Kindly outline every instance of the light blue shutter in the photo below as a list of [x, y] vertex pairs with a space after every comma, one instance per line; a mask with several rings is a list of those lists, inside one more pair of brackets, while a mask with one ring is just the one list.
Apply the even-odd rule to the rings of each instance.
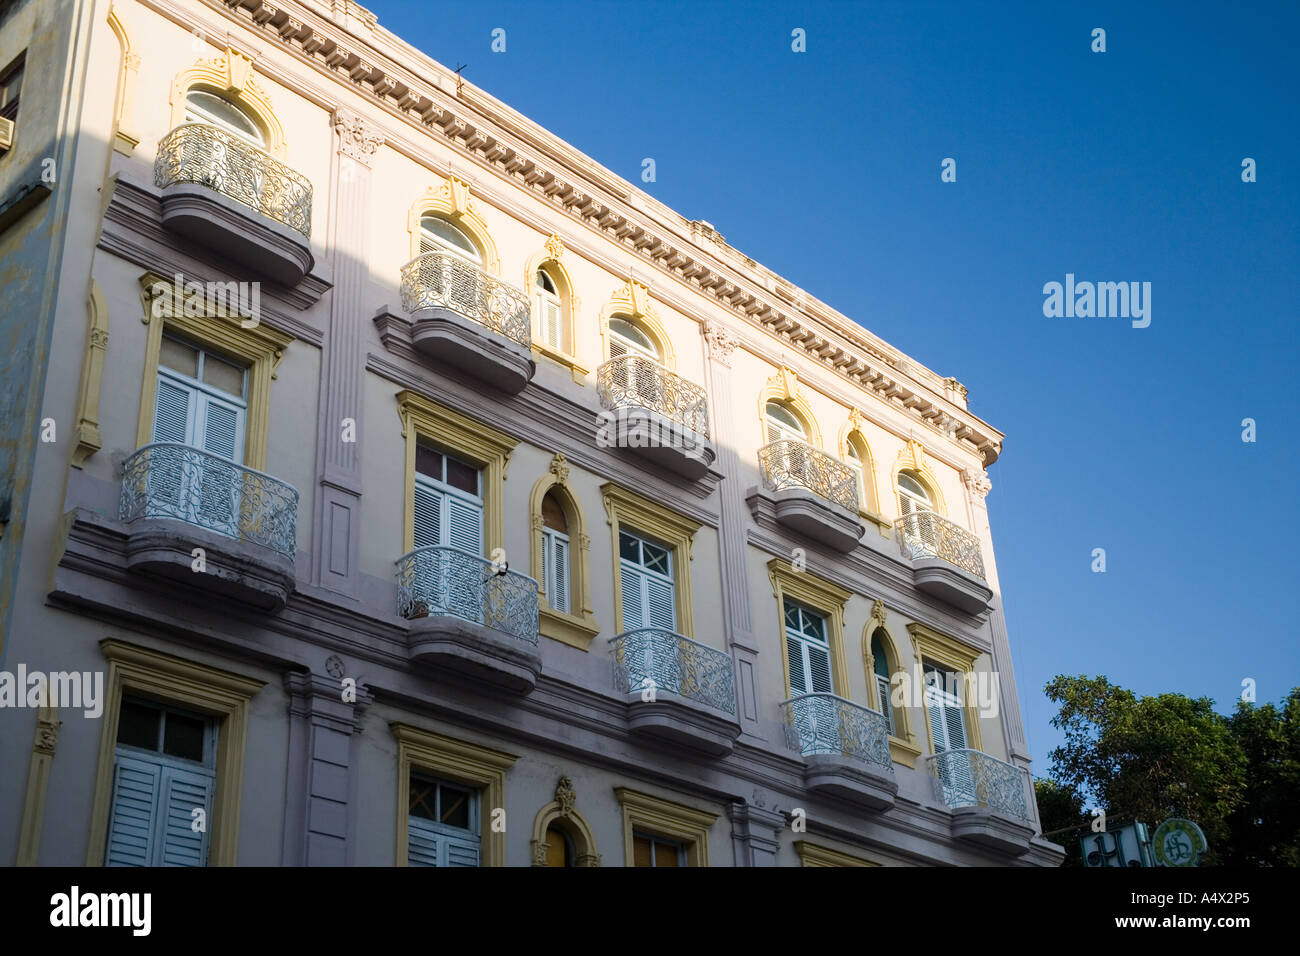
[[646, 573], [645, 580], [646, 598], [645, 602], [647, 626], [675, 632], [675, 608], [673, 583]]
[[815, 693], [833, 693], [833, 687], [831, 675], [831, 665], [829, 648], [809, 642], [806, 643], [809, 666], [810, 685], [809, 691]]
[[109, 866], [151, 866], [155, 837], [155, 812], [161, 769], [159, 765], [144, 760], [118, 755], [115, 761], [112, 805], [108, 831], [105, 864]]
[[787, 630], [786, 640], [790, 674], [790, 688], [792, 696], [798, 696], [809, 692], [805, 675], [803, 646], [803, 642]]
[[569, 583], [570, 545], [566, 536], [552, 529], [544, 529], [543, 546], [544, 579], [550, 606], [554, 609], [566, 613], [571, 611], [571, 603]]
[[242, 430], [243, 409], [210, 396], [204, 396], [203, 409], [203, 447], [205, 451], [230, 461], [238, 463], [242, 462]]
[[483, 557], [483, 504], [467, 501], [448, 494], [448, 544], [479, 557]]
[[480, 840], [468, 838], [445, 837], [446, 851], [446, 865], [450, 867], [478, 867], [480, 863]]
[[422, 818], [412, 816], [408, 818], [408, 865], [435, 867], [439, 865], [439, 849], [441, 837], [430, 822]]
[[191, 444], [193, 439], [193, 416], [195, 408], [195, 391], [165, 378], [160, 373], [157, 386], [152, 441]]
[[[242, 471], [230, 465], [204, 458], [200, 464], [197, 484], [199, 515], [199, 523], [227, 534], [237, 535], [242, 491]], [[203, 450], [228, 462], [242, 461], [242, 426], [243, 410], [208, 396], [201, 396]]]
[[644, 627], [645, 615], [643, 608], [643, 595], [645, 574], [637, 567], [624, 560], [621, 566], [621, 600], [623, 624], [624, 631], [632, 631]]
[[438, 491], [423, 484], [417, 479], [414, 492], [413, 544], [415, 548], [437, 546], [441, 543], [441, 515], [443, 494]]
[[880, 675], [876, 675], [877, 690], [880, 701], [881, 712], [885, 719], [887, 729], [890, 734], [895, 734], [892, 710], [891, 689], [891, 681]]
[[[162, 777], [162, 857], [159, 863], [164, 866], [206, 866], [208, 850], [208, 830], [211, 824], [213, 778], [205, 774], [172, 767], [164, 767]], [[194, 828], [195, 820], [193, 812], [197, 807], [203, 810], [203, 830], [196, 832]]]

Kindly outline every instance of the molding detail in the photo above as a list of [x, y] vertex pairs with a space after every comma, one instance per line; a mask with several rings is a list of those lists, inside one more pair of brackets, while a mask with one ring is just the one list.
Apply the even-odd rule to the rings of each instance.
[[587, 821], [576, 809], [577, 794], [569, 777], [560, 777], [555, 793], [555, 800], [541, 808], [534, 820], [531, 842], [532, 866], [543, 867], [547, 866], [548, 832], [553, 827], [564, 831], [573, 842], [577, 867], [599, 867], [601, 863], [594, 833]]
[[[677, 633], [694, 639], [693, 607], [691, 576], [694, 536], [703, 525], [679, 514], [659, 503], [611, 482], [601, 485], [602, 498], [611, 530], [612, 582], [614, 596], [621, 594], [621, 567], [619, 543], [619, 531], [623, 524], [668, 546], [672, 552], [674, 590], [677, 603]], [[623, 634], [624, 626], [621, 602], [615, 599], [615, 634]]]
[[136, 84], [142, 57], [134, 51], [129, 32], [116, 6], [111, 6], [107, 18], [108, 25], [119, 41], [122, 51], [122, 59], [118, 77], [113, 118], [113, 149], [123, 155], [130, 156], [140, 139], [135, 127], [133, 116]]
[[988, 476], [986, 471], [967, 468], [962, 471], [963, 482], [973, 499], [984, 499], [992, 489], [992, 483]]
[[873, 867], [881, 864], [832, 849], [812, 844], [805, 840], [794, 840], [793, 845], [803, 867]]
[[654, 306], [647, 286], [633, 279], [629, 279], [615, 291], [599, 311], [599, 324], [602, 342], [602, 361], [607, 360], [610, 354], [608, 324], [610, 318], [617, 317], [629, 318], [648, 333], [659, 349], [661, 364], [670, 371], [676, 371], [677, 365], [672, 339], [667, 333]]
[[734, 349], [739, 343], [739, 338], [734, 332], [715, 322], [707, 322], [701, 327], [709, 347], [710, 358], [728, 368], [732, 367], [731, 356]]
[[766, 380], [759, 394], [758, 406], [759, 424], [759, 433], [765, 445], [767, 436], [766, 415], [767, 404], [771, 401], [777, 401], [786, 405], [802, 420], [807, 430], [807, 443], [820, 450], [823, 449], [821, 430], [814, 412], [799, 383], [797, 372], [783, 364], [777, 372]]
[[251, 58], [228, 47], [225, 52], [213, 58], [199, 60], [190, 68], [176, 75], [172, 84], [170, 96], [172, 130], [183, 124], [187, 91], [196, 86], [206, 86], [233, 100], [250, 112], [266, 134], [266, 152], [283, 161], [288, 151], [283, 127], [274, 110], [269, 96], [257, 81]]
[[[39, 850], [50, 771], [62, 722], [57, 716], [57, 708], [44, 704], [38, 709], [32, 752], [30, 757], [16, 857], [16, 866], [34, 866], [38, 864]], [[18, 694], [26, 694], [26, 688], [18, 688]]]
[[[568, 481], [570, 467], [564, 455], [556, 453], [546, 472], [534, 485], [529, 499], [531, 576], [538, 582], [539, 628], [541, 634], [585, 651], [601, 630], [594, 614], [591, 598], [590, 541], [586, 521], [576, 490]], [[570, 556], [570, 602], [575, 611], [567, 613], [551, 608], [545, 590], [542, 503], [548, 493], [554, 493], [562, 508], [569, 526]]]
[[[484, 267], [494, 275], [500, 276], [500, 258], [486, 222], [478, 213], [470, 197], [469, 184], [451, 175], [438, 187], [429, 187], [415, 201], [408, 211], [408, 227], [412, 260], [421, 253], [421, 218], [431, 215], [446, 218], [467, 233], [482, 255]], [[524, 288], [531, 291], [530, 284]]]
[[687, 866], [708, 867], [708, 833], [718, 814], [702, 811], [623, 787], [615, 787], [615, 794], [622, 808], [623, 818], [625, 866], [634, 866], [634, 829], [643, 829], [654, 834], [681, 841], [686, 844]]
[[102, 447], [102, 438], [99, 428], [99, 410], [105, 355], [109, 337], [107, 303], [98, 281], [92, 275], [90, 279], [87, 300], [89, 318], [85, 353], [83, 357], [77, 409], [76, 440], [71, 459], [72, 466], [80, 469], [86, 459]]
[[781, 649], [785, 694], [791, 696], [789, 660], [785, 630], [784, 601], [788, 598], [821, 613], [826, 617], [828, 642], [831, 652], [834, 689], [835, 694], [846, 699], [850, 699], [850, 688], [843, 633], [846, 605], [852, 594], [848, 591], [805, 570], [796, 570], [790, 562], [780, 558], [773, 558], [767, 564], [769, 579], [776, 605], [777, 639]]
[[372, 123], [353, 111], [340, 107], [334, 114], [334, 126], [339, 136], [339, 152], [370, 168], [376, 150], [385, 143], [384, 137]]

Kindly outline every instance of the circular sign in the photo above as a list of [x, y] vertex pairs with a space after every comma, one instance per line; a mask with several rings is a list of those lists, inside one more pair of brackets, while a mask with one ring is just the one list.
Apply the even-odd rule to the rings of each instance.
[[1208, 847], [1204, 834], [1195, 822], [1179, 818], [1170, 818], [1163, 822], [1155, 831], [1152, 842], [1157, 863], [1162, 866], [1177, 867], [1193, 867], [1197, 865], [1200, 856]]

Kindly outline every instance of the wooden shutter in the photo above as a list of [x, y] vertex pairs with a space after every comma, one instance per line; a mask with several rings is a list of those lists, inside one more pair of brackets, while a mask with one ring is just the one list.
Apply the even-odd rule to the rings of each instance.
[[[174, 767], [164, 767], [162, 777], [160, 810], [162, 821], [161, 859], [157, 863], [163, 866], [203, 866], [207, 864], [208, 846], [208, 833], [211, 823], [213, 778], [207, 774]], [[203, 809], [203, 829], [195, 831], [195, 809]]]
[[831, 675], [831, 662], [829, 649], [810, 642], [805, 642], [808, 658], [810, 683], [809, 691], [813, 693], [833, 693], [833, 685]]
[[557, 350], [561, 350], [561, 310], [559, 304], [547, 296], [541, 296], [542, 310], [541, 314], [543, 337], [546, 344], [550, 347]]
[[480, 863], [480, 840], [468, 837], [462, 838], [447, 836], [445, 840], [446, 848], [446, 865], [450, 867], [478, 867]]
[[413, 546], [417, 548], [437, 546], [441, 543], [442, 511], [443, 493], [422, 483], [417, 478], [414, 489]]
[[[205, 459], [198, 467], [197, 484], [199, 514], [195, 516], [204, 526], [232, 535], [237, 534], [242, 492], [242, 473], [236, 469]], [[203, 450], [224, 460], [236, 463], [242, 461], [243, 409], [208, 395], [199, 395], [198, 425]]]
[[672, 631], [676, 630], [674, 590], [672, 582], [646, 573], [645, 578], [646, 597], [645, 602], [647, 626]]
[[787, 630], [786, 640], [790, 674], [790, 686], [791, 696], [798, 696], [809, 692], [804, 661], [803, 642]]
[[242, 463], [244, 409], [209, 395], [204, 395], [201, 402], [202, 446], [203, 450], [235, 463]]
[[609, 346], [611, 360], [627, 354], [628, 350], [626, 345], [620, 338], [611, 333]]
[[890, 734], [895, 734], [892, 710], [890, 679], [876, 674], [877, 690], [880, 701], [880, 710], [885, 719], [887, 729]]
[[566, 613], [571, 612], [570, 583], [570, 543], [568, 537], [548, 527], [543, 534], [543, 549], [544, 577], [549, 603], [553, 609]]
[[105, 860], [105, 866], [152, 866], [154, 849], [157, 795], [162, 768], [158, 764], [140, 759], [118, 755], [115, 762], [112, 800]]
[[435, 867], [439, 865], [441, 835], [430, 822], [422, 818], [411, 816], [408, 819], [408, 865]]
[[165, 378], [160, 373], [157, 386], [152, 441], [192, 444], [196, 393], [194, 389]]
[[645, 626], [646, 616], [644, 605], [644, 584], [645, 574], [640, 568], [624, 559], [621, 566], [621, 592], [620, 596], [624, 631], [632, 631]]
[[473, 502], [447, 494], [447, 526], [448, 530], [446, 544], [479, 557], [483, 557], [483, 507], [481, 503]]

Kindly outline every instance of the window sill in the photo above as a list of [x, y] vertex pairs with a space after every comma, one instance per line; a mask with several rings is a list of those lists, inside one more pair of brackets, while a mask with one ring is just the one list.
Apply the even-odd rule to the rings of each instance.
[[859, 515], [867, 521], [876, 525], [880, 535], [883, 537], [890, 537], [892, 531], [893, 523], [881, 515], [868, 509], [859, 509]]
[[917, 758], [921, 755], [922, 751], [908, 742], [894, 736], [890, 734], [889, 741], [891, 756], [893, 761], [909, 768], [914, 768]]
[[550, 347], [538, 341], [534, 341], [531, 346], [534, 352], [570, 369], [574, 381], [579, 384], [585, 384], [586, 377], [591, 370], [581, 365], [575, 357]]
[[556, 611], [543, 604], [539, 609], [539, 630], [542, 635], [583, 651], [587, 651], [591, 642], [600, 633], [600, 626], [590, 612], [580, 616]]

